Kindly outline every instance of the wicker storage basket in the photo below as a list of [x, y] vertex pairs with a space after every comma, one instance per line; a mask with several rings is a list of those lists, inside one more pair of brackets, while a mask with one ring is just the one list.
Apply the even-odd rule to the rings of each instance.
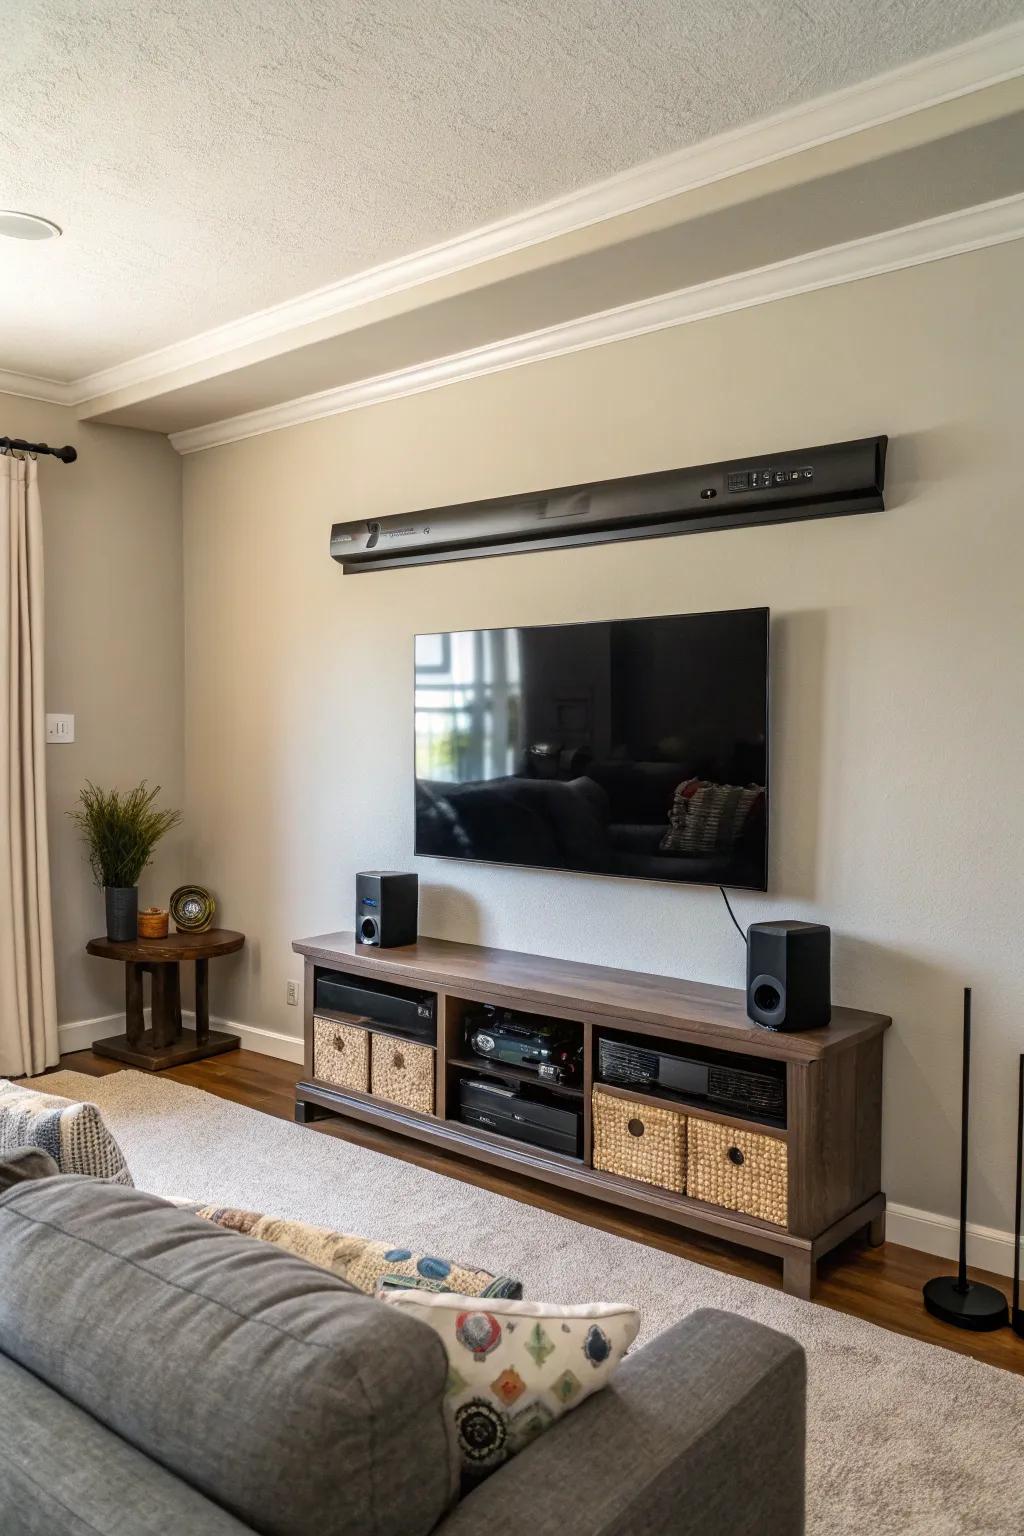
[[327, 1019], [314, 1016], [313, 1022], [314, 1042], [314, 1077], [336, 1085], [366, 1092], [369, 1088], [369, 1032], [365, 1029], [346, 1025]]
[[596, 1088], [593, 1094], [593, 1167], [681, 1193], [686, 1190], [687, 1116], [669, 1107], [657, 1107], [604, 1093]]
[[687, 1183], [688, 1193], [693, 1197], [785, 1227], [788, 1219], [788, 1166], [786, 1141], [750, 1130], [691, 1117], [688, 1130]]
[[429, 1114], [434, 1112], [435, 1051], [430, 1047], [411, 1043], [403, 1038], [375, 1033], [372, 1038], [371, 1057], [371, 1090], [374, 1096]]

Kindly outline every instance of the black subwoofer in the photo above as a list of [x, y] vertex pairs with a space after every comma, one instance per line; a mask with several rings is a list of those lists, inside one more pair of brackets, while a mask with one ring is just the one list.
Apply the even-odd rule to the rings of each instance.
[[355, 928], [357, 942], [368, 946], [389, 948], [410, 945], [416, 942], [418, 923], [418, 878], [417, 874], [391, 871], [365, 871], [357, 874]]
[[831, 1014], [830, 985], [830, 929], [825, 925], [785, 920], [750, 925], [747, 935], [747, 1010], [749, 1018], [764, 1028], [784, 1032], [795, 1032], [829, 1025]]

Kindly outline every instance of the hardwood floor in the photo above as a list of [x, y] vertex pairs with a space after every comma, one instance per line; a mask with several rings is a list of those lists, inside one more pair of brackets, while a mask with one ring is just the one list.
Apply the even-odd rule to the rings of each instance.
[[[924, 1311], [920, 1288], [932, 1275], [952, 1271], [953, 1266], [936, 1257], [890, 1243], [873, 1250], [854, 1238], [821, 1262], [815, 1301], [895, 1331], [966, 1354], [978, 1360], [1024, 1374], [1024, 1341], [1007, 1328], [988, 1334], [963, 1333], [938, 1323]], [[465, 1160], [449, 1153], [378, 1130], [335, 1119], [315, 1122], [307, 1130], [348, 1140], [594, 1226], [769, 1286], [781, 1288], [781, 1265], [768, 1256], [681, 1232], [673, 1226]], [[240, 1050], [168, 1070], [161, 1075], [284, 1119], [293, 1119], [294, 1085], [301, 1073], [298, 1066], [248, 1051]], [[117, 1063], [85, 1051], [63, 1056], [60, 1067], [97, 1076], [124, 1069]], [[972, 1270], [972, 1275], [1009, 1291], [1007, 1279]]]

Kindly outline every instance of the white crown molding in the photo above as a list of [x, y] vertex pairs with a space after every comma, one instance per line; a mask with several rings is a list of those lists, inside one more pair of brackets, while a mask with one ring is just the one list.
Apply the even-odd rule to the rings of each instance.
[[1024, 74], [1024, 23], [1019, 23], [633, 168], [514, 216], [483, 226], [467, 234], [370, 269], [169, 346], [78, 379], [70, 386], [76, 406], [118, 391], [141, 387], [181, 370], [225, 360], [242, 348], [277, 343], [275, 350], [285, 350], [289, 334], [340, 315], [359, 306], [675, 196]]
[[172, 434], [169, 440], [180, 453], [187, 454], [488, 374], [825, 288], [964, 253], [1024, 237], [1024, 193], [810, 253], [421, 364]]
[[80, 403], [76, 384], [36, 376], [0, 370], [0, 393], [71, 408]]

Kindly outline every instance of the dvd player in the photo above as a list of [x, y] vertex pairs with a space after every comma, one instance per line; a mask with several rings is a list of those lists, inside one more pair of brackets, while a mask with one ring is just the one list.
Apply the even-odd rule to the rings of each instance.
[[388, 1032], [416, 1041], [436, 1045], [436, 995], [408, 988], [380, 983], [371, 978], [338, 972], [318, 972], [315, 979], [314, 1009], [330, 1009], [378, 1025]]
[[467, 1078], [460, 1078], [458, 1100], [460, 1121], [516, 1140], [573, 1157], [580, 1156], [582, 1115], [579, 1110], [557, 1107], [528, 1098], [515, 1088]]
[[785, 1064], [710, 1051], [679, 1054], [620, 1040], [602, 1038], [599, 1043], [598, 1074], [602, 1082], [699, 1100], [722, 1109], [784, 1124], [786, 1110], [785, 1087]]

